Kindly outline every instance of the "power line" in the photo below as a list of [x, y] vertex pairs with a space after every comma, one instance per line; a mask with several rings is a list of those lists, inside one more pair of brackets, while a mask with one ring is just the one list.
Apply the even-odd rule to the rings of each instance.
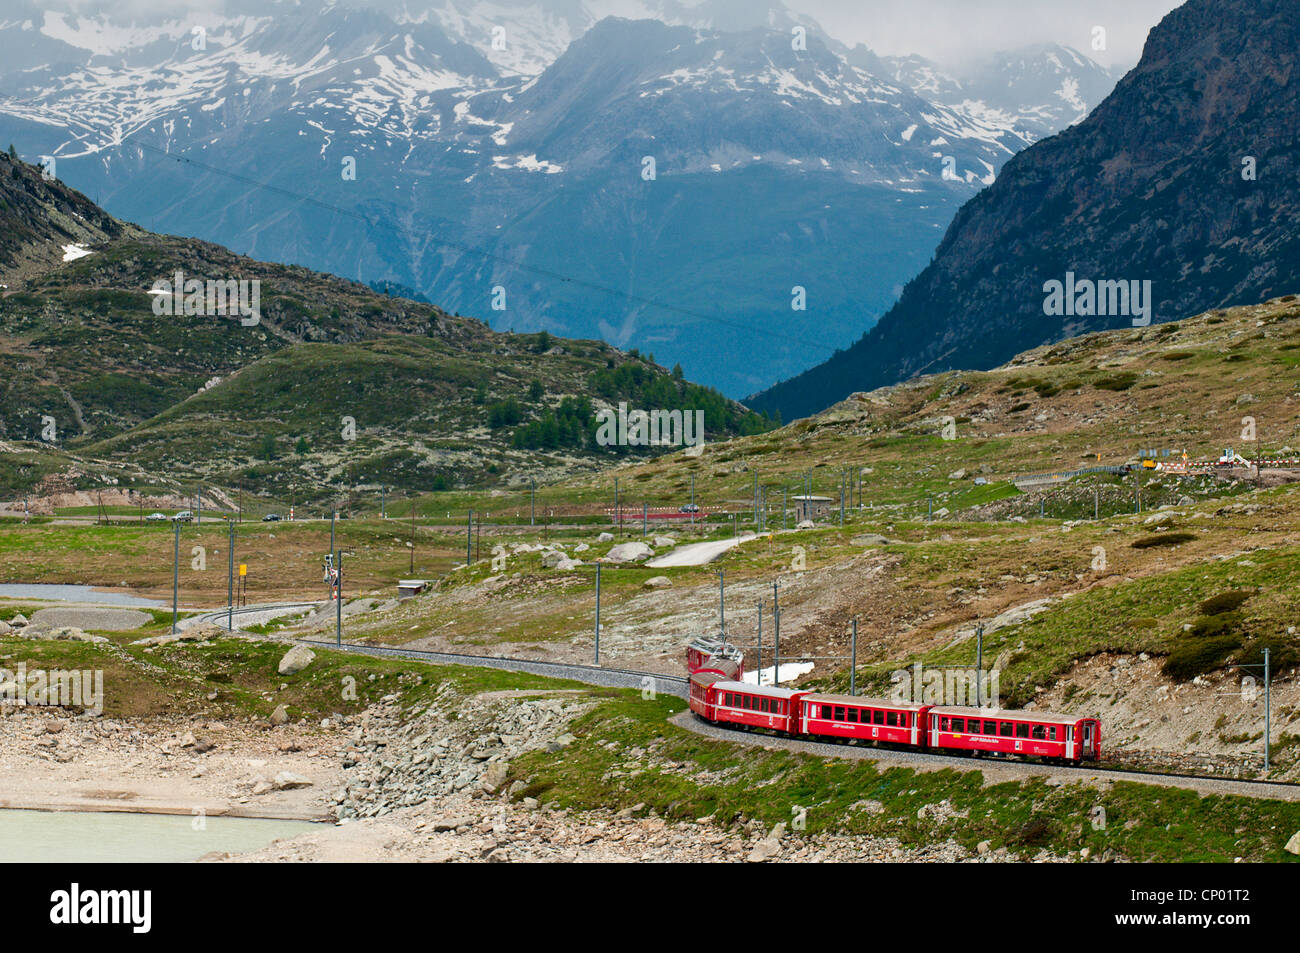
[[[433, 244], [457, 250], [464, 254], [499, 263], [546, 278], [622, 299], [628, 302], [679, 314], [707, 323], [720, 325], [784, 341], [788, 340], [786, 335], [750, 326], [655, 299], [637, 295], [549, 269], [536, 266], [471, 245], [444, 238], [431, 237]], [[202, 162], [188, 156], [180, 155], [146, 142], [128, 137], [118, 145], [123, 146], [130, 144], [183, 164], [191, 165], [211, 174], [237, 181], [254, 188], [270, 192], [344, 216], [359, 220], [371, 228], [384, 229], [403, 238], [405, 233], [393, 225], [373, 218], [355, 209], [350, 209]], [[832, 354], [835, 350], [804, 337], [799, 346]]]

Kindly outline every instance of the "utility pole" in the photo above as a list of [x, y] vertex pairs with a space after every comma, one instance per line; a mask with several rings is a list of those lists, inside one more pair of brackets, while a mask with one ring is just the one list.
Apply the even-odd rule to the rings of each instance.
[[341, 647], [342, 624], [341, 623], [343, 598], [342, 589], [342, 553], [341, 549], [336, 552], [335, 564], [337, 576], [336, 607], [336, 645]]
[[535, 479], [530, 479], [530, 525], [535, 525], [535, 489], [536, 491]]
[[1270, 669], [1270, 649], [1265, 646], [1264, 651], [1265, 712], [1265, 730], [1264, 734], [1265, 750], [1264, 771], [1266, 777], [1270, 769], [1271, 719], [1271, 692]]
[[201, 488], [201, 484], [197, 487], [196, 498], [196, 526], [201, 526], [202, 505]]
[[759, 598], [758, 605], [757, 648], [756, 677], [756, 685], [757, 679], [761, 676], [762, 644], [762, 617], [763, 601]]
[[648, 503], [643, 500], [643, 538], [646, 537], [648, 530]]
[[233, 589], [234, 565], [235, 523], [231, 521], [229, 525], [228, 554], [228, 631], [233, 631]]
[[858, 621], [856, 616], [852, 621], [851, 644], [851, 664], [850, 687], [850, 696], [856, 696], [856, 657], [857, 637]]
[[621, 536], [621, 514], [619, 498], [618, 478], [614, 477], [615, 504], [615, 512], [616, 530], [615, 537]]
[[760, 530], [759, 519], [759, 498], [758, 475], [756, 467], [753, 476], [754, 521], [756, 533]]
[[471, 565], [472, 554], [471, 550], [473, 539], [473, 510], [469, 509], [467, 520], [466, 559], [466, 566]]
[[692, 526], [694, 525], [695, 521], [695, 476], [692, 472], [690, 476], [690, 501], [691, 505], [690, 510], [690, 518]]
[[788, 527], [787, 487], [783, 486], [782, 489], [783, 512], [782, 529], [788, 529]]
[[1099, 520], [1099, 495], [1100, 493], [1099, 486], [1094, 488], [1094, 521]]
[[779, 593], [778, 589], [779, 583], [775, 580], [773, 583], [774, 603], [773, 615], [774, 627], [774, 663], [773, 686], [778, 688], [779, 684]]
[[334, 552], [336, 548], [336, 539], [335, 522], [336, 512], [332, 507], [330, 517], [330, 552]]
[[984, 631], [984, 626], [981, 621], [977, 626], [976, 634], [977, 640], [976, 692], [977, 708], [983, 708], [983, 700], [982, 691], [983, 683], [982, 648], [982, 639]]
[[412, 497], [410, 520], [410, 572], [413, 577], [414, 570], [414, 553], [415, 531], [415, 498]]
[[595, 620], [594, 664], [599, 666], [600, 662], [600, 613], [601, 591], [601, 562], [596, 562], [596, 597]]
[[725, 593], [724, 570], [718, 570], [719, 580], [720, 625], [720, 633], [724, 643], [726, 638], [725, 619]]
[[178, 609], [178, 586], [180, 521], [174, 518], [174, 555], [173, 578], [173, 617], [171, 631], [174, 635], [177, 631]]

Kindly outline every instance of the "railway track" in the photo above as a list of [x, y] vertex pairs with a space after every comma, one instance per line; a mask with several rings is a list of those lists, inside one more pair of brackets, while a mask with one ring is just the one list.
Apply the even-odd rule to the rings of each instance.
[[642, 689], [651, 688], [658, 694], [669, 694], [683, 698], [687, 697], [688, 681], [685, 677], [598, 666], [519, 659], [500, 656], [490, 656], [373, 646], [313, 640], [299, 639], [297, 643], [313, 647], [334, 649], [378, 656], [407, 658], [438, 663], [467, 665], [530, 673], [547, 677], [568, 679], [598, 686]]
[[770, 746], [817, 756], [873, 760], [929, 768], [950, 768], [967, 771], [985, 768], [1030, 771], [1039, 774], [1066, 776], [1084, 774], [1089, 778], [1111, 781], [1133, 781], [1219, 793], [1300, 801], [1300, 783], [1272, 780], [1239, 779], [1210, 775], [1142, 770], [1104, 762], [1084, 763], [1056, 763], [995, 757], [969, 756], [898, 747], [853, 744], [850, 739], [839, 741], [828, 739], [808, 740], [744, 729], [715, 725], [701, 719], [688, 709], [669, 719], [679, 726], [705, 736], [744, 744]]
[[[1151, 771], [1102, 763], [1078, 764], [1053, 764], [1006, 758], [974, 757], [899, 748], [857, 745], [826, 740], [814, 741], [711, 725], [687, 709], [669, 719], [679, 726], [706, 736], [753, 745], [766, 745], [825, 757], [856, 758], [966, 770], [982, 767], [1029, 770], [1042, 774], [1079, 775], [1114, 781], [1126, 780], [1252, 796], [1300, 800], [1300, 784], [1283, 781], [1226, 778], [1212, 775]], [[603, 687], [652, 689], [657, 693], [687, 698], [689, 687], [688, 678], [627, 669], [461, 653], [442, 652], [298, 638], [294, 642], [315, 648], [339, 650], [381, 657], [394, 657], [436, 663], [486, 667], [576, 681]], [[263, 615], [270, 611], [278, 615], [318, 607], [321, 602], [270, 604], [233, 609], [233, 618]], [[190, 625], [203, 621], [224, 625], [228, 610], [222, 609], [190, 618]]]
[[[683, 698], [687, 697], [688, 679], [682, 676], [660, 674], [611, 667], [519, 659], [509, 657], [443, 652], [310, 639], [294, 639], [297, 643], [312, 647], [347, 651], [383, 657], [398, 657], [435, 663], [468, 665], [529, 673], [547, 677], [564, 678], [604, 687], [651, 689], [658, 694], [668, 694]], [[246, 620], [250, 618], [272, 618], [318, 608], [329, 603], [313, 602], [288, 602], [215, 610], [186, 619], [180, 628], [206, 623], [224, 627], [229, 616], [232, 620]]]

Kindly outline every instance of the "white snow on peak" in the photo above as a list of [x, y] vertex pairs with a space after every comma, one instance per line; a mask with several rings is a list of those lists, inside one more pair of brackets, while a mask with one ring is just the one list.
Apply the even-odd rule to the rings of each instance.
[[493, 163], [496, 168], [503, 169], [518, 169], [530, 172], [542, 172], [548, 174], [555, 174], [563, 171], [563, 166], [546, 160], [539, 160], [535, 154], [511, 157], [507, 156], [493, 156]]

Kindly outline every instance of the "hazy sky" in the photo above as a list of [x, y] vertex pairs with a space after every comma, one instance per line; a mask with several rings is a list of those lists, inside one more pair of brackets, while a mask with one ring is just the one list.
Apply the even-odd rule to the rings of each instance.
[[[833, 36], [849, 44], [863, 43], [881, 54], [915, 53], [949, 63], [1046, 40], [1071, 46], [1107, 65], [1137, 63], [1148, 30], [1182, 0], [783, 0], [788, 8], [813, 17]], [[72, 10], [93, 16], [147, 14], [175, 17], [238, 7], [245, 9], [272, 8], [272, 0], [43, 0], [42, 9]], [[600, 14], [656, 7], [656, 0], [493, 0], [489, 5], [499, 10], [536, 6], [569, 12], [584, 6]], [[414, 11], [448, 5], [463, 9], [483, 4], [483, 0], [339, 0], [345, 5], [379, 7], [388, 11], [404, 7]], [[764, 0], [678, 0], [688, 7], [700, 3], [730, 7]], [[1106, 50], [1093, 49], [1093, 31], [1096, 26], [1106, 30]], [[6, 0], [0, 0], [1, 15]]]
[[[1135, 65], [1149, 30], [1171, 10], [1181, 5], [1181, 0], [786, 0], [786, 6], [813, 17], [833, 36], [847, 43], [862, 43], [881, 54], [917, 53], [943, 62], [1039, 42], [1051, 41], [1074, 47], [1106, 65]], [[1107, 51], [1097, 51], [1092, 48], [1093, 28], [1099, 26], [1106, 29]]]

